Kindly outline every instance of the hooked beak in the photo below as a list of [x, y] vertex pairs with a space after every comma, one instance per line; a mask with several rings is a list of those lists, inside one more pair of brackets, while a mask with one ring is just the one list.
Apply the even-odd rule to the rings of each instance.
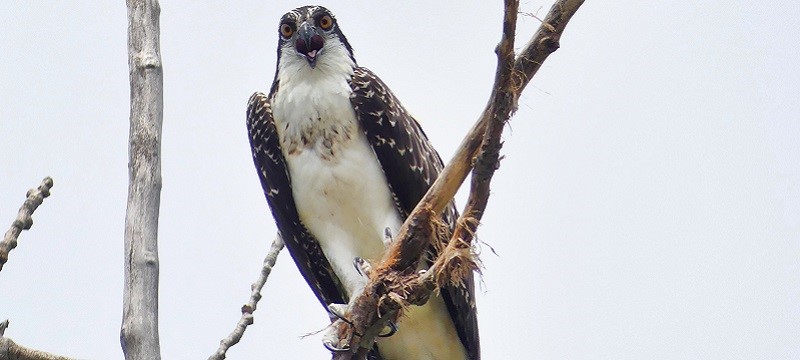
[[316, 32], [316, 28], [307, 22], [305, 22], [300, 26], [295, 43], [295, 49], [299, 55], [304, 56], [312, 69], [315, 68], [316, 61], [323, 46], [324, 41], [321, 35]]

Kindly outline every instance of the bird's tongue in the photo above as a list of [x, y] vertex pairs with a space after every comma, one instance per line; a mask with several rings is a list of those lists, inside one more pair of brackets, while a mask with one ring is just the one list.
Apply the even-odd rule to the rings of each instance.
[[295, 43], [295, 49], [298, 55], [304, 56], [309, 63], [309, 65], [313, 68], [316, 61], [316, 58], [322, 50], [324, 43], [323, 38], [319, 35], [314, 35], [309, 38], [298, 38]]

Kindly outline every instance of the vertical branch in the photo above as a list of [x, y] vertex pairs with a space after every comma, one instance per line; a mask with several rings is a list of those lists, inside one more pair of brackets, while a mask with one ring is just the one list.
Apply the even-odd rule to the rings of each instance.
[[157, 0], [127, 0], [128, 18], [129, 73], [131, 92], [131, 101], [129, 151], [129, 186], [124, 238], [125, 246], [123, 317], [121, 329], [121, 341], [126, 360], [141, 359], [160, 360], [160, 350], [158, 330], [158, 270], [157, 235], [161, 185], [160, 152], [163, 111], [163, 85], [162, 68], [159, 49], [159, 21], [160, 7]]
[[[515, 56], [514, 49], [516, 30], [517, 16], [519, 12], [519, 2], [512, 0], [505, 0], [505, 13], [501, 40], [495, 50], [497, 57], [497, 63], [495, 83], [489, 103], [482, 117], [487, 119], [485, 129], [482, 135], [481, 146], [472, 163], [471, 189], [467, 203], [452, 237], [455, 241], [451, 241], [448, 246], [451, 251], [458, 248], [469, 249], [472, 238], [476, 231], [488, 202], [490, 181], [495, 171], [499, 166], [499, 152], [502, 147], [501, 135], [505, 125], [516, 109], [518, 95], [514, 90], [515, 68]], [[437, 271], [451, 274], [458, 261], [452, 261], [455, 257], [440, 257], [437, 261]], [[446, 261], [450, 261], [447, 268], [441, 264]]]
[[[505, 40], [508, 36], [506, 28], [509, 24], [504, 23], [503, 40], [498, 47], [498, 78], [503, 70], [503, 84], [495, 88], [500, 94], [494, 98], [495, 114], [494, 121], [488, 124], [480, 151], [476, 157], [471, 182], [471, 191], [462, 218], [452, 238], [461, 241], [451, 242], [452, 247], [468, 247], [476, 231], [488, 202], [491, 179], [499, 164], [499, 152], [502, 146], [500, 139], [503, 127], [516, 109], [516, 105], [521, 93], [549, 55], [556, 51], [560, 46], [560, 38], [568, 22], [585, 0], [560, 0], [555, 2], [531, 39], [515, 59], [512, 48], [508, 48]], [[506, 1], [506, 14], [515, 9], [510, 7], [509, 1]]]

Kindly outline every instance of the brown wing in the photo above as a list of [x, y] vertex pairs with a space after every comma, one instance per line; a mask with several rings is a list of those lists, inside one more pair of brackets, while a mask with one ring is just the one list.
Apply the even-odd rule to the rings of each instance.
[[[265, 94], [257, 92], [250, 97], [247, 110], [247, 126], [254, 163], [265, 195], [279, 231], [289, 252], [301, 273], [322, 305], [326, 307], [330, 303], [347, 303], [344, 288], [324, 254], [318, 242], [301, 223], [292, 194], [291, 181], [281, 150], [270, 107], [269, 99]], [[273, 86], [273, 92], [277, 87]]]
[[[378, 77], [366, 68], [358, 67], [355, 71], [350, 84], [353, 91], [351, 98], [356, 114], [383, 169], [400, 212], [404, 220], [428, 190], [443, 168], [442, 160], [415, 119], [409, 115], [394, 95]], [[457, 330], [460, 339], [467, 350], [470, 359], [480, 360], [479, 336], [474, 298], [474, 279], [470, 276], [462, 286], [448, 285], [440, 291]], [[444, 220], [453, 227], [457, 218], [455, 204], [451, 203], [443, 214]]]

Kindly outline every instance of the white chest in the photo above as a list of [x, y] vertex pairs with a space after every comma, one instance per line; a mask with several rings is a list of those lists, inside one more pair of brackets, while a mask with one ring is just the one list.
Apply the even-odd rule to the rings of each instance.
[[399, 228], [401, 221], [380, 164], [357, 121], [349, 97], [350, 88], [345, 81], [326, 80], [310, 84], [292, 84], [279, 91], [273, 103], [273, 114], [292, 183], [292, 191], [301, 221], [319, 241], [323, 251], [350, 294], [359, 291], [365, 279], [354, 270], [353, 261], [356, 256], [371, 260], [379, 260], [384, 250], [383, 240], [385, 228], [389, 227], [395, 234]]
[[[373, 261], [379, 260], [385, 249], [383, 241], [386, 227], [396, 234], [402, 222], [380, 164], [357, 120], [349, 98], [350, 89], [344, 77], [328, 77], [320, 76], [313, 81], [295, 82], [281, 80], [281, 86], [272, 103], [272, 111], [292, 185], [292, 192], [301, 221], [318, 241], [325, 255], [350, 296], [359, 293], [366, 283], [366, 278], [355, 270], [353, 263], [356, 256]], [[441, 297], [435, 296], [424, 306], [411, 308], [400, 324], [401, 331], [391, 337], [380, 340], [380, 348], [386, 359], [434, 359], [438, 360], [465, 359], [464, 351]]]

